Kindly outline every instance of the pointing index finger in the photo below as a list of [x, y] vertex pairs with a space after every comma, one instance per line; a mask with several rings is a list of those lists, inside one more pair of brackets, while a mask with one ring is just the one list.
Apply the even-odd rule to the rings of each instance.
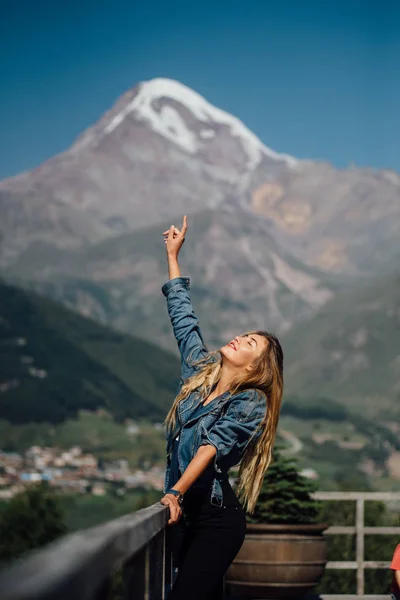
[[187, 217], [185, 214], [183, 218], [183, 223], [181, 232], [183, 236], [184, 236], [187, 230]]

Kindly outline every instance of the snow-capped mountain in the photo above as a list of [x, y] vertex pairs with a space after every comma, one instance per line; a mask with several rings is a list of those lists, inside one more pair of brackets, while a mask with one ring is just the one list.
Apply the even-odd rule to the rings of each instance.
[[146, 123], [152, 131], [164, 137], [174, 143], [185, 152], [191, 154], [202, 153], [212, 142], [217, 136], [219, 129], [225, 128], [232, 138], [236, 138], [247, 158], [244, 163], [244, 167], [251, 170], [258, 166], [264, 156], [284, 162], [291, 167], [296, 167], [299, 161], [289, 155], [279, 154], [267, 147], [238, 119], [207, 102], [202, 96], [177, 81], [164, 78], [159, 78], [141, 83], [134, 91], [133, 98], [124, 105], [121, 109], [117, 108], [116, 114], [107, 115], [107, 124], [100, 123], [103, 127], [102, 132], [96, 131], [90, 131], [79, 140], [77, 147], [81, 148], [89, 145], [93, 142], [97, 145], [102, 137], [110, 134], [130, 116], [136, 120]]
[[[36, 169], [0, 183], [0, 190], [13, 194], [13, 204], [19, 204], [16, 195], [29, 193], [30, 203], [41, 214], [40, 221], [46, 220], [42, 211], [51, 211], [58, 244], [78, 247], [87, 240], [98, 241], [119, 232], [132, 230], [171, 218], [185, 211], [191, 213], [221, 205], [228, 197], [241, 196], [246, 188], [249, 176], [262, 165], [271, 164], [277, 172], [297, 168], [298, 162], [294, 158], [276, 153], [268, 148], [236, 118], [213, 106], [198, 94], [178, 82], [166, 79], [157, 79], [142, 83], [122, 96], [113, 108], [83, 134], [69, 150], [45, 163]], [[37, 224], [35, 239], [42, 239], [50, 234]], [[73, 225], [76, 217], [80, 224]]]

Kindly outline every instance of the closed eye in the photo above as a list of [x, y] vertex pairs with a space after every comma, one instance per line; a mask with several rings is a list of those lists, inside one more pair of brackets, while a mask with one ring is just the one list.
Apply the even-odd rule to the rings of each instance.
[[[257, 347], [257, 342], [255, 338], [253, 337], [249, 338], [253, 341], [255, 345], [253, 346], [251, 342], [249, 340], [248, 343], [251, 347]], [[244, 337], [251, 337], [247, 335], [247, 336]]]

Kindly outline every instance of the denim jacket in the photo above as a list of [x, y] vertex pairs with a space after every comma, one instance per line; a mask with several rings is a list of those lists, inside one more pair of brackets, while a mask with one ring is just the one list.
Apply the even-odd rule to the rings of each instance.
[[[183, 473], [195, 455], [200, 446], [210, 444], [216, 448], [216, 456], [192, 487], [199, 487], [207, 483], [211, 484], [211, 503], [220, 506], [224, 503], [221, 482], [228, 477], [228, 470], [233, 466], [239, 464], [249, 443], [254, 443], [260, 434], [260, 430], [254, 435], [266, 412], [266, 402], [264, 394], [255, 389], [247, 389], [230, 396], [229, 391], [217, 397], [199, 410], [193, 411], [200, 401], [199, 395], [196, 390], [177, 405], [177, 422], [175, 428], [166, 431], [167, 466], [163, 493], [177, 482], [170, 480], [170, 459], [174, 440], [178, 433], [180, 437], [178, 456], [179, 470]], [[163, 284], [162, 291], [167, 299], [168, 310], [181, 357], [181, 374], [178, 393], [184, 381], [196, 372], [196, 367], [192, 363], [208, 355], [199, 326], [198, 319], [194, 313], [190, 297], [190, 279], [186, 277], [177, 277]]]

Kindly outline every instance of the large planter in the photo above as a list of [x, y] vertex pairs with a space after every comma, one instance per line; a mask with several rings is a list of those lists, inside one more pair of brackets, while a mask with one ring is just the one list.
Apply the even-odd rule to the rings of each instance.
[[252, 524], [248, 523], [245, 540], [238, 554], [227, 572], [225, 580], [228, 592], [235, 595], [254, 598], [285, 598], [300, 597], [305, 594], [318, 583], [323, 574], [327, 559], [326, 541], [323, 532], [328, 526], [324, 524], [280, 525]]

